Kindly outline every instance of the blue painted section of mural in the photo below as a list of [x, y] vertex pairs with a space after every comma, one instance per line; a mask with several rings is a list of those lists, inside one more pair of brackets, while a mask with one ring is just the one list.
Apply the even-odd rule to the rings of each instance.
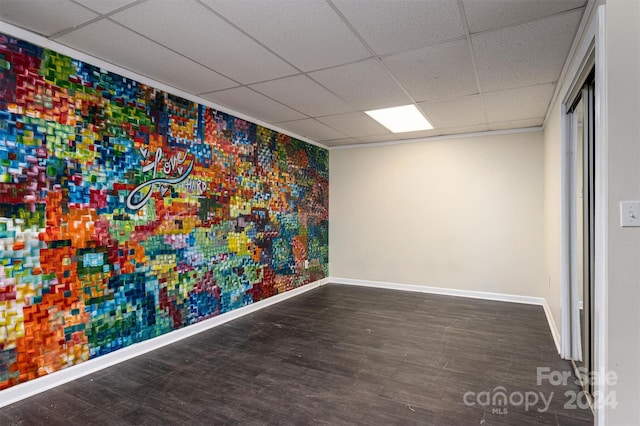
[[5, 388], [237, 308], [328, 276], [328, 152], [321, 148], [40, 47], [0, 34], [0, 390]]

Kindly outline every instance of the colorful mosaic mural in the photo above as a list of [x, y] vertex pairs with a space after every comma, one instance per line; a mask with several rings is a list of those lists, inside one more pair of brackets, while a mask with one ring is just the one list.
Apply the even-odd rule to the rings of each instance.
[[325, 277], [328, 263], [328, 151], [43, 48], [0, 34], [0, 390], [200, 321]]

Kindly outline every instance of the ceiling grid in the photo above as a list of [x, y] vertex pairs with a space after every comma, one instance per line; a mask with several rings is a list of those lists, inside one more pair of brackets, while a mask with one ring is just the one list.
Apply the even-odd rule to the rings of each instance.
[[[539, 127], [543, 124], [553, 93], [585, 9], [585, 0], [351, 0], [0, 0], [0, 19], [87, 54], [330, 147], [385, 142], [477, 132]], [[433, 130], [393, 134], [365, 114], [366, 110], [415, 104], [434, 126]]]

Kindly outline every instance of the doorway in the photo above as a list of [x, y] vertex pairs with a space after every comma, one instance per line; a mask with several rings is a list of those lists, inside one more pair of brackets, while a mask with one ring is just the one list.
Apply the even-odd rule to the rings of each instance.
[[595, 84], [594, 71], [591, 70], [573, 99], [567, 112], [570, 129], [573, 156], [571, 202], [571, 268], [570, 291], [571, 353], [571, 359], [574, 365], [576, 376], [580, 379], [585, 395], [592, 405], [594, 364], [595, 276], [595, 257], [596, 189], [595, 166], [596, 162], [595, 147]]

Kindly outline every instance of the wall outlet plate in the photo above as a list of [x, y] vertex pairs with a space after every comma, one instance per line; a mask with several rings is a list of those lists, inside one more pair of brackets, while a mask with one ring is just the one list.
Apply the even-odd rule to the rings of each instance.
[[620, 227], [640, 227], [640, 201], [620, 201]]

